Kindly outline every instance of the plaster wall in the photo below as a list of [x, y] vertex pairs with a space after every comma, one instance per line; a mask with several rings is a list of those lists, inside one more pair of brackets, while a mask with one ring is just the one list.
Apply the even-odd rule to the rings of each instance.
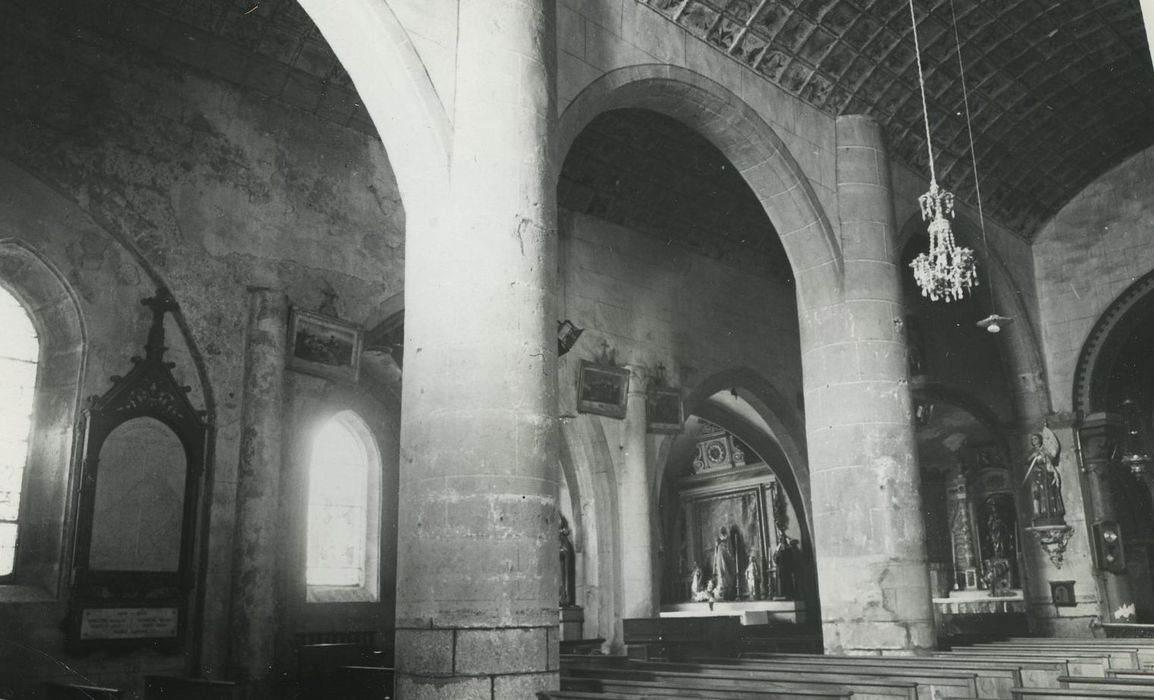
[[[403, 287], [403, 212], [388, 160], [379, 141], [191, 70], [172, 60], [126, 46], [85, 31], [63, 33], [11, 3], [0, 3], [0, 94], [6, 95], [0, 107], [0, 235], [23, 241], [59, 270], [75, 293], [89, 334], [82, 396], [105, 392], [110, 374], [124, 374], [143, 341], [149, 317], [138, 302], [161, 284], [169, 286], [182, 309], [182, 325], [171, 324], [168, 337], [179, 380], [194, 387], [193, 403], [208, 408], [215, 426], [207, 554], [204, 665], [210, 676], [223, 673], [238, 452], [247, 286], [265, 286], [284, 290], [294, 304], [315, 310], [329, 287], [338, 295], [338, 311], [353, 322], [363, 322]], [[59, 623], [63, 616], [64, 591], [49, 591], [37, 601], [12, 602], [0, 588], [0, 688], [17, 685], [27, 678], [83, 678], [102, 683], [136, 683], [146, 671], [187, 671], [185, 658], [161, 658], [146, 652], [113, 658], [98, 654], [79, 660], [62, 656]], [[391, 627], [391, 611], [379, 616]]]
[[1074, 373], [1079, 354], [1094, 324], [1112, 301], [1137, 279], [1154, 268], [1154, 258], [1149, 254], [1154, 238], [1154, 196], [1149, 185], [1154, 179], [1154, 147], [1132, 156], [1085, 188], [1043, 226], [1033, 247], [1046, 371], [1056, 411], [1072, 411]]

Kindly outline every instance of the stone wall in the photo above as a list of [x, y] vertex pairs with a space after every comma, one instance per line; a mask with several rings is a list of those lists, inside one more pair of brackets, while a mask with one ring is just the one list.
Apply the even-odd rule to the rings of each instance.
[[[7, 2], [0, 4], [0, 95], [0, 235], [22, 241], [58, 271], [75, 293], [87, 332], [87, 364], [80, 393], [84, 397], [107, 390], [109, 375], [126, 373], [131, 355], [140, 355], [149, 316], [137, 302], [163, 284], [171, 288], [182, 312], [180, 324], [170, 323], [168, 339], [179, 380], [194, 387], [193, 404], [207, 408], [214, 425], [206, 582], [204, 665], [213, 676], [223, 673], [238, 452], [247, 286], [266, 286], [284, 290], [294, 304], [315, 310], [329, 288], [338, 295], [337, 310], [356, 323], [377, 323], [386, 301], [402, 291], [404, 215], [384, 148], [374, 138], [187, 67], [177, 61], [73, 25], [55, 25], [47, 17]], [[64, 657], [59, 626], [64, 613], [64, 591], [47, 591], [30, 597], [0, 585], [0, 689], [19, 685], [23, 678], [82, 678], [105, 683], [137, 683], [143, 671], [187, 671], [187, 657], [163, 657], [147, 652], [111, 658], [99, 653], [80, 660]], [[391, 637], [392, 609], [375, 616], [386, 639]]]
[[1154, 258], [1150, 253], [1154, 232], [1154, 196], [1149, 185], [1154, 178], [1154, 149], [1148, 149], [1131, 157], [1080, 192], [1041, 229], [1034, 247], [1035, 266], [1046, 368], [1055, 410], [1072, 410], [1074, 373], [1079, 354], [1093, 325], [1114, 299], [1137, 279], [1154, 268]]

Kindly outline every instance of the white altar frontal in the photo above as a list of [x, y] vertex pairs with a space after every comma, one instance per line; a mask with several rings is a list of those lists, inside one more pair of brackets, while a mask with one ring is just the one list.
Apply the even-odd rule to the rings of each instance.
[[805, 601], [780, 600], [782, 601], [764, 600], [758, 601], [703, 602], [690, 602], [667, 605], [663, 606], [658, 615], [663, 618], [684, 617], [717, 617], [730, 616], [740, 618], [741, 625], [756, 625], [776, 623], [799, 623], [805, 620]]

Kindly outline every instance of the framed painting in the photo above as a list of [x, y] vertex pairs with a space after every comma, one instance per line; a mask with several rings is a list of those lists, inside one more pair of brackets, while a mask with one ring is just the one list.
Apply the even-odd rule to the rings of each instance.
[[626, 404], [630, 373], [626, 368], [603, 365], [588, 361], [581, 361], [579, 369], [579, 377], [577, 397], [577, 407], [579, 412], [601, 415], [619, 419], [624, 418], [626, 411]]
[[288, 365], [291, 369], [341, 382], [353, 383], [357, 381], [363, 340], [361, 330], [349, 322], [293, 308], [289, 323], [289, 350]]
[[651, 433], [672, 434], [678, 434], [682, 432], [683, 422], [683, 414], [680, 393], [677, 389], [667, 388], [650, 388], [646, 396], [647, 412], [647, 432]]

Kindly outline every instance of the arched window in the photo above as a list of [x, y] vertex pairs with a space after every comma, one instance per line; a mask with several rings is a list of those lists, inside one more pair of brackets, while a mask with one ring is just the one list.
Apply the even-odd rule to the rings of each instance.
[[15, 565], [20, 505], [28, 453], [40, 344], [35, 328], [27, 312], [19, 301], [8, 291], [0, 288], [0, 367], [0, 578], [12, 576]]
[[313, 440], [308, 471], [306, 582], [309, 602], [376, 601], [379, 595], [380, 495], [381, 463], [378, 448], [367, 426], [354, 412], [344, 410], [323, 424]]

